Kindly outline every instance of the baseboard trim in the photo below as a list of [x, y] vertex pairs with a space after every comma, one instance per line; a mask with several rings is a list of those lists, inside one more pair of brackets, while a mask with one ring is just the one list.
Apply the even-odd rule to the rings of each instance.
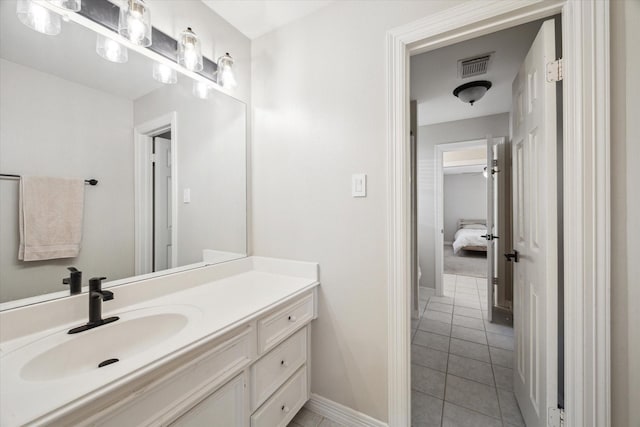
[[306, 403], [305, 407], [311, 411], [320, 415], [330, 420], [348, 427], [388, 427], [388, 424], [326, 398], [313, 393], [311, 393], [310, 400]]

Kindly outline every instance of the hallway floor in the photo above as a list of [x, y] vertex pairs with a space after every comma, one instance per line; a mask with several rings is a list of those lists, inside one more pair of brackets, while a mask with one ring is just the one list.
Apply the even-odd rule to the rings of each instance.
[[417, 427], [446, 426], [450, 427], [525, 426], [513, 392], [513, 328], [490, 323], [485, 320], [487, 307], [486, 280], [468, 276], [444, 274], [444, 297], [437, 297], [420, 294], [421, 319], [412, 321], [412, 379], [412, 426]]

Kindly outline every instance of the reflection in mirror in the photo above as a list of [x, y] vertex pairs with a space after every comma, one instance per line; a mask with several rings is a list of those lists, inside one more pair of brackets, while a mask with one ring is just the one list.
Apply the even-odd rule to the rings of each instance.
[[[92, 276], [105, 276], [112, 282], [144, 274], [206, 262], [211, 263], [246, 256], [246, 105], [219, 91], [207, 91], [204, 99], [194, 95], [194, 83], [190, 78], [157, 68], [151, 59], [129, 49], [126, 57], [87, 28], [72, 22], [63, 22], [60, 34], [51, 36], [32, 31], [17, 19], [15, 1], [1, 1], [0, 9], [0, 173], [55, 178], [97, 179], [97, 186], [82, 185], [80, 225], [81, 237], [78, 254], [69, 257], [30, 261], [19, 260], [20, 232], [32, 233], [30, 214], [23, 214], [24, 223], [20, 228], [19, 209], [30, 196], [37, 214], [57, 211], [43, 198], [32, 198], [28, 184], [21, 187], [18, 179], [0, 178], [0, 303], [44, 295], [43, 299], [69, 295], [61, 280], [70, 275], [66, 268], [73, 266], [83, 272], [83, 285]], [[37, 237], [52, 243], [56, 227], [51, 226], [45, 234]], [[96, 54], [101, 45], [103, 56]]]

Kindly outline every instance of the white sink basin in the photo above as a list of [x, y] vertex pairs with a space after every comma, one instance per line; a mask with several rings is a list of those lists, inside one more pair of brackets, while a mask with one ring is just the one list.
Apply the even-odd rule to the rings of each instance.
[[[22, 360], [18, 376], [25, 381], [48, 381], [66, 378], [89, 372], [107, 370], [123, 362], [147, 352], [173, 338], [188, 325], [191, 318], [200, 311], [192, 306], [171, 306], [117, 313], [121, 317], [118, 321], [75, 334], [68, 334], [66, 329], [18, 349], [7, 356], [15, 361]], [[99, 364], [111, 359], [119, 360], [99, 368]]]

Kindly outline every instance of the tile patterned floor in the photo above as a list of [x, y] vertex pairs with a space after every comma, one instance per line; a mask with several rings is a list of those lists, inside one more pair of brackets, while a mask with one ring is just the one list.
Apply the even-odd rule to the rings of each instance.
[[345, 427], [340, 424], [336, 423], [313, 412], [303, 407], [296, 415], [292, 421], [288, 425], [288, 427]]
[[492, 324], [485, 320], [487, 307], [486, 280], [467, 276], [444, 274], [444, 297], [420, 295], [420, 319], [412, 321], [412, 427], [477, 427], [488, 426], [513, 427], [525, 425], [512, 390], [513, 328], [501, 325]]

